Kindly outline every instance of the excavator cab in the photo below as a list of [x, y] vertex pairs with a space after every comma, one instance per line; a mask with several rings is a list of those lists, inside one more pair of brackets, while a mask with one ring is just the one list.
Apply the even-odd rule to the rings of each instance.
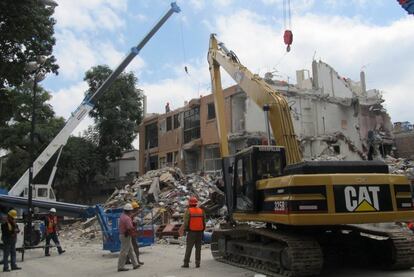
[[226, 197], [233, 199], [231, 210], [243, 212], [257, 212], [259, 208], [258, 193], [256, 187], [256, 181], [265, 179], [277, 177], [281, 176], [286, 165], [285, 151], [284, 147], [261, 145], [251, 146], [237, 153], [234, 157], [234, 161], [232, 166], [231, 191], [231, 195]]

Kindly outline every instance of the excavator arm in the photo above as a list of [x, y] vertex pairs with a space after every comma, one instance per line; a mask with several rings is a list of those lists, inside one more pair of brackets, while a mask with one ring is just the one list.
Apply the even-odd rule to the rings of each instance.
[[241, 64], [236, 55], [217, 40], [215, 34], [211, 34], [209, 47], [208, 58], [210, 72], [211, 76], [218, 129], [220, 144], [221, 156], [226, 158], [229, 154], [228, 146], [227, 131], [224, 113], [224, 97], [221, 82], [220, 66], [224, 68], [225, 70], [250, 98], [260, 107], [265, 109], [269, 109], [268, 116], [273, 135], [277, 145], [285, 146], [286, 152], [287, 164], [293, 164], [301, 161], [301, 156], [293, 125], [291, 118], [289, 106], [285, 98], [271, 87], [261, 78], [258, 75], [254, 74]]

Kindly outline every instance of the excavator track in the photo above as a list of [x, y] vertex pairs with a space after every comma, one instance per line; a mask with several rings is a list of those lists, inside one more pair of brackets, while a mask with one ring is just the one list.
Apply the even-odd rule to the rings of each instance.
[[370, 236], [380, 236], [387, 239], [384, 242], [380, 240], [376, 242], [378, 244], [382, 243], [382, 246], [377, 247], [374, 244], [373, 251], [381, 247], [386, 254], [379, 257], [380, 261], [373, 261], [376, 263], [381, 262], [380, 264], [386, 269], [397, 270], [414, 268], [414, 233], [408, 230], [404, 230], [398, 227], [384, 229], [374, 225], [366, 224], [364, 225], [352, 225], [350, 226], [352, 230]]
[[244, 268], [270, 276], [310, 276], [319, 275], [325, 262], [329, 264], [332, 258], [340, 259], [342, 263], [346, 263], [352, 265], [380, 267], [387, 270], [409, 269], [414, 267], [414, 234], [400, 228], [386, 229], [369, 224], [363, 225], [344, 225], [317, 231], [313, 229], [299, 231], [297, 230], [284, 231], [262, 228], [252, 228], [245, 225], [214, 231], [212, 238], [211, 249], [213, 257], [218, 261]]
[[219, 261], [265, 274], [268, 276], [309, 276], [318, 275], [322, 269], [323, 261], [323, 256], [322, 251], [317, 241], [310, 237], [302, 235], [288, 234], [284, 232], [261, 228], [256, 229], [245, 226], [230, 229], [214, 231], [212, 239], [211, 248], [214, 259]]

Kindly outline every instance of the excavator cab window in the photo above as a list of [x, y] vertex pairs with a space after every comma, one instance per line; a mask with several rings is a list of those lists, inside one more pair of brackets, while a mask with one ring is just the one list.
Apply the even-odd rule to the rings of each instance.
[[282, 161], [281, 156], [274, 152], [265, 152], [260, 154], [260, 159], [257, 159], [257, 178], [260, 179], [264, 179], [281, 176], [282, 174]]
[[255, 198], [256, 192], [255, 183], [252, 177], [252, 161], [251, 156], [252, 152], [251, 151], [241, 154], [240, 156], [236, 156], [235, 163], [234, 181], [236, 198], [236, 209], [243, 211], [254, 211], [256, 207], [255, 206]]

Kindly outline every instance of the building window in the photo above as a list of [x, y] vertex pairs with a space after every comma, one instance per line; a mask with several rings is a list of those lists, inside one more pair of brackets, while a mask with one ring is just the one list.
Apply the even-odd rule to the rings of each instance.
[[167, 131], [172, 130], [172, 118], [170, 115], [168, 118], [167, 116], [166, 123], [166, 127]]
[[148, 167], [147, 171], [149, 170], [153, 170], [158, 169], [158, 155], [153, 155], [155, 156], [150, 156], [149, 161], [149, 169]]
[[221, 170], [221, 161], [220, 152], [218, 147], [206, 147], [204, 151], [204, 166], [205, 172], [216, 172]]
[[157, 123], [153, 123], [146, 126], [145, 127], [145, 149], [156, 147], [158, 147], [158, 132]]
[[166, 158], [164, 157], [160, 157], [159, 160], [159, 168], [162, 168], [166, 166]]
[[179, 153], [180, 152], [176, 151], [174, 153], [174, 166], [178, 161], [179, 157]]
[[335, 154], [339, 155], [340, 153], [340, 146], [338, 145], [333, 145], [333, 149]]
[[169, 166], [173, 166], [173, 152], [169, 152], [171, 153], [167, 153], [167, 165]]
[[190, 110], [184, 112], [184, 143], [187, 143], [195, 139], [200, 138], [200, 122], [199, 107], [197, 107]]
[[173, 117], [174, 125], [174, 129], [179, 128], [180, 126], [179, 115], [181, 115], [177, 113], [177, 115], [176, 113]]
[[207, 120], [210, 120], [215, 118], [216, 117], [215, 114], [215, 108], [214, 103], [209, 103], [207, 107], [208, 109], [208, 113]]

